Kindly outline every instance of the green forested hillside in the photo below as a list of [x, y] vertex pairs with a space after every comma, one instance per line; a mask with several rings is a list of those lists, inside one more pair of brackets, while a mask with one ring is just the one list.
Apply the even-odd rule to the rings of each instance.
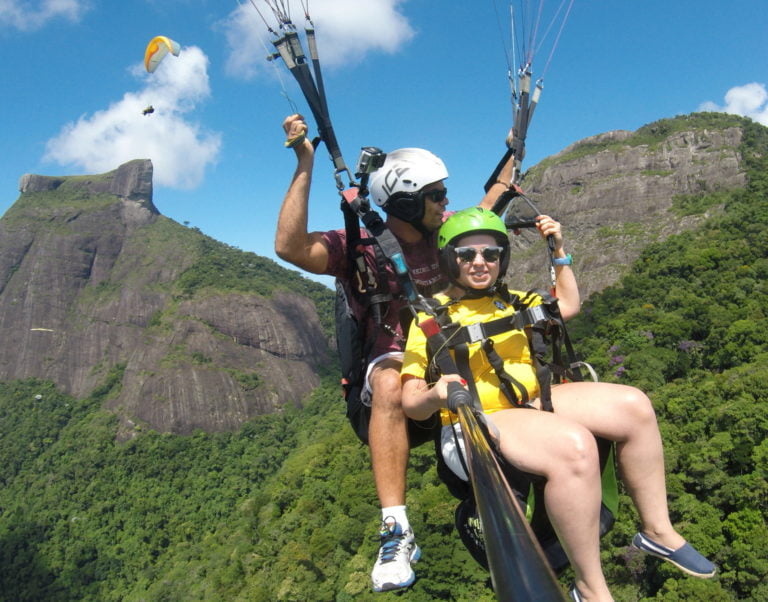
[[[148, 432], [127, 443], [115, 443], [116, 419], [99, 407], [114, 391], [110, 382], [83, 401], [62, 396], [49, 384], [33, 381], [4, 384], [0, 389], [0, 598], [7, 600], [374, 600], [494, 600], [486, 575], [462, 547], [452, 529], [454, 502], [437, 479], [429, 445], [413, 455], [408, 497], [409, 513], [424, 553], [413, 588], [401, 593], [370, 594], [368, 574], [376, 551], [377, 506], [366, 452], [347, 426], [334, 375], [329, 375], [303, 410], [289, 409], [248, 422], [239, 433], [182, 437]], [[603, 542], [604, 568], [616, 600], [768, 600], [768, 526], [768, 392], [768, 284], [768, 129], [747, 123], [743, 152], [750, 170], [750, 189], [725, 199], [725, 208], [698, 230], [649, 247], [623, 282], [590, 299], [570, 328], [577, 347], [606, 380], [641, 385], [653, 398], [665, 442], [671, 514], [681, 532], [720, 567], [718, 577], [705, 581], [687, 577], [669, 565], [634, 552], [627, 546], [638, 524], [630, 503], [623, 496], [619, 521]], [[703, 211], [711, 203], [704, 199], [685, 199], [685, 211]]]
[[[570, 329], [586, 357], [607, 379], [637, 385], [650, 393], [657, 409], [666, 449], [671, 509], [684, 534], [717, 562], [721, 571], [717, 582], [704, 584], [674, 577], [674, 573], [662, 566], [636, 581], [637, 567], [618, 546], [631, 534], [623, 520], [608, 538], [614, 545], [614, 583], [629, 583], [627, 590], [641, 584], [641, 591], [666, 599], [767, 599], [768, 593], [764, 581], [768, 574], [766, 514], [768, 510], [768, 425], [766, 383], [768, 376], [768, 176], [768, 129], [754, 124], [745, 124], [745, 139], [741, 150], [749, 168], [749, 189], [726, 198], [724, 211], [697, 230], [648, 247], [623, 282], [592, 298]], [[704, 197], [699, 205], [709, 206]]]
[[[61, 395], [46, 383], [27, 381], [0, 388], [0, 421], [10, 427], [0, 440], [3, 462], [0, 509], [0, 599], [9, 600], [311, 600], [358, 599], [369, 590], [368, 570], [378, 544], [374, 539], [377, 510], [367, 454], [347, 426], [333, 379], [320, 388], [302, 412], [287, 407], [284, 413], [257, 418], [236, 434], [179, 436], [148, 433], [129, 443], [115, 443], [116, 419], [98, 408], [100, 397], [79, 402]], [[433, 472], [431, 447], [417, 452], [411, 477], [412, 515], [423, 517], [419, 525], [422, 543], [435, 551], [420, 569], [424, 577], [413, 591], [426, 600], [442, 594], [459, 578], [469, 600], [488, 595], [485, 577], [450, 532], [453, 506]]]
[[299, 291], [313, 301], [325, 333], [331, 338], [335, 333], [333, 302], [334, 296], [324, 285], [306, 278], [296, 271], [287, 269], [267, 258], [226, 245], [202, 234], [195, 242], [196, 246], [197, 261], [181, 275], [176, 284], [179, 293], [184, 296], [190, 296], [201, 290], [232, 291], [251, 293], [269, 296], [278, 291]]

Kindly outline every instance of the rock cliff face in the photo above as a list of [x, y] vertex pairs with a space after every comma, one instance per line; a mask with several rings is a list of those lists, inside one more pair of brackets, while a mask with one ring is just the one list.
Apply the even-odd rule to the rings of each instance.
[[[680, 195], [695, 195], [740, 188], [747, 184], [739, 150], [743, 130], [735, 124], [729, 127], [703, 127], [695, 116], [669, 121], [679, 128], [651, 124], [635, 132], [615, 131], [585, 139], [544, 160], [526, 175], [522, 187], [541, 211], [557, 217], [563, 225], [568, 249], [572, 254], [583, 299], [617, 281], [648, 243], [690, 229], [708, 215], [704, 214], [681, 217], [671, 211], [674, 199]], [[539, 274], [524, 281], [527, 286], [548, 286], [545, 254], [540, 244], [531, 249], [525, 234], [517, 242], [518, 254], [513, 256], [512, 283], [516, 280], [514, 274]], [[689, 127], [679, 132], [680, 124]]]
[[[20, 182], [21, 196], [0, 222], [0, 380], [35, 377], [54, 381], [65, 391], [81, 398], [107, 383], [116, 383], [106, 403], [121, 419], [121, 437], [129, 437], [143, 426], [176, 433], [235, 430], [249, 418], [303, 398], [319, 381], [318, 372], [331, 353], [309, 293], [311, 284], [261, 258], [234, 250], [270, 283], [255, 293], [221, 282], [221, 274], [233, 261], [205, 262], [223, 246], [160, 215], [152, 202], [152, 164], [138, 159], [103, 175], [63, 177], [25, 175]], [[672, 211], [677, 196], [703, 194], [743, 187], [746, 183], [740, 150], [743, 133], [738, 119], [687, 117], [655, 123], [634, 132], [611, 132], [580, 141], [531, 169], [522, 186], [542, 211], [558, 218], [564, 225], [568, 250], [572, 252], [583, 298], [617, 281], [648, 243], [693, 227], [708, 214]], [[546, 253], [540, 240], [529, 231], [514, 240], [510, 282], [518, 287], [547, 287]], [[280, 282], [293, 278], [291, 291], [279, 289]], [[210, 284], [206, 264], [219, 279]], [[720, 210], [716, 202], [708, 204], [708, 211]], [[226, 277], [240, 282], [240, 273]]]
[[298, 293], [281, 292], [265, 296], [206, 289], [187, 296], [179, 293], [175, 282], [200, 259], [199, 240], [205, 237], [160, 215], [152, 202], [152, 164], [148, 161], [132, 161], [105, 175], [68, 177], [23, 176], [20, 184], [21, 196], [0, 222], [0, 335], [5, 343], [0, 349], [0, 380], [34, 377], [51, 380], [76, 397], [85, 396], [116, 374], [120, 383], [108, 403], [121, 418], [125, 437], [144, 425], [164, 432], [189, 433], [198, 428], [210, 431], [236, 430], [244, 420], [298, 400], [318, 384], [317, 368], [327, 358], [328, 346], [312, 301]]

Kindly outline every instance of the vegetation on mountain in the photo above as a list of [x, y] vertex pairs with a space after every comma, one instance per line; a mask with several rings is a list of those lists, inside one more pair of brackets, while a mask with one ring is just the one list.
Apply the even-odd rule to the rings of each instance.
[[198, 259], [193, 265], [182, 273], [176, 284], [182, 295], [190, 296], [199, 291], [206, 289], [221, 291], [234, 291], [269, 296], [278, 291], [288, 291], [299, 292], [308, 297], [314, 302], [325, 333], [331, 337], [334, 332], [333, 296], [325, 285], [307, 279], [296, 270], [288, 270], [269, 259], [222, 243], [202, 234], [197, 242], [196, 255]]
[[683, 132], [691, 132], [695, 133], [700, 130], [711, 129], [719, 129], [736, 126], [749, 128], [752, 124], [750, 119], [729, 114], [714, 112], [701, 112], [659, 120], [643, 126], [620, 140], [615, 140], [610, 137], [597, 136], [598, 140], [590, 139], [574, 144], [565, 151], [544, 159], [533, 167], [531, 171], [540, 171], [555, 164], [564, 162], [606, 150], [620, 151], [625, 147], [630, 147], [646, 145], [652, 150], [672, 135]]
[[[368, 574], [376, 551], [377, 508], [367, 452], [347, 426], [335, 376], [327, 376], [301, 410], [287, 404], [280, 412], [250, 420], [236, 433], [169, 435], [148, 430], [128, 442], [116, 443], [117, 419], [101, 405], [118, 393], [119, 366], [89, 398], [78, 400], [62, 395], [49, 383], [35, 380], [0, 384], [0, 600], [414, 600], [494, 600], [487, 575], [465, 551], [452, 527], [455, 501], [437, 479], [431, 445], [415, 450], [409, 472], [408, 511], [424, 555], [413, 587], [401, 593], [371, 594]], [[768, 442], [768, 319], [768, 129], [746, 121], [741, 151], [750, 170], [747, 190], [721, 198], [724, 208], [694, 230], [648, 246], [620, 283], [591, 298], [569, 329], [577, 348], [605, 379], [640, 386], [653, 398], [665, 443], [670, 509], [679, 531], [718, 565], [718, 577], [706, 581], [687, 577], [672, 566], [627, 547], [639, 523], [624, 492], [616, 527], [602, 541], [604, 569], [616, 600], [768, 600]], [[262, 286], [249, 265], [228, 265], [224, 250], [186, 281], [192, 286]], [[681, 200], [687, 211], [707, 211], [707, 201]], [[564, 587], [572, 577], [568, 570], [561, 577]]]

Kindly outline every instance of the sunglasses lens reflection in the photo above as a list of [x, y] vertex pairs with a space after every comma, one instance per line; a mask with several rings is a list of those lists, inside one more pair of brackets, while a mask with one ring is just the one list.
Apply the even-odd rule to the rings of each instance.
[[467, 263], [473, 262], [478, 252], [481, 253], [484, 260], [489, 263], [497, 262], [499, 259], [503, 248], [496, 246], [489, 246], [481, 249], [477, 249], [473, 247], [456, 247], [455, 252], [460, 261]]

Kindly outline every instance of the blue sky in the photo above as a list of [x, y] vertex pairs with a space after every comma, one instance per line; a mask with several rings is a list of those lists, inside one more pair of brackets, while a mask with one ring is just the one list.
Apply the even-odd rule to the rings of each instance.
[[[266, 29], [249, 0], [109, 0], [0, 0], [0, 80], [4, 85], [0, 115], [0, 214], [16, 201], [21, 174], [68, 175], [105, 172], [132, 158], [151, 158], [155, 166], [154, 201], [161, 213], [233, 246], [273, 258], [272, 245], [277, 212], [294, 167], [292, 152], [284, 149], [280, 122], [292, 109], [281, 89], [309, 117], [303, 98], [283, 65], [265, 62], [265, 50], [258, 38]], [[386, 150], [407, 146], [427, 147], [445, 160], [451, 175], [447, 183], [453, 209], [469, 205], [480, 199], [482, 183], [504, 150], [504, 140], [511, 123], [505, 47], [509, 48], [508, 2], [500, 0], [308, 0], [317, 31], [331, 113], [346, 163], [353, 167], [361, 146], [374, 145]], [[575, 0], [544, 79], [544, 91], [528, 135], [526, 167], [584, 137], [615, 129], [633, 130], [654, 120], [704, 109], [743, 113], [768, 126], [768, 4], [763, 0]], [[321, 230], [342, 226], [330, 161], [319, 151], [310, 210], [310, 228]], [[168, 56], [154, 74], [145, 73], [141, 63], [147, 41], [162, 33], [182, 44], [180, 57]], [[534, 58], [534, 78], [541, 75], [554, 40], [554, 29]], [[301, 3], [289, 2], [294, 20], [303, 26]], [[562, 1], [543, 2], [545, 21]], [[157, 109], [150, 117], [140, 113], [148, 103]]]

